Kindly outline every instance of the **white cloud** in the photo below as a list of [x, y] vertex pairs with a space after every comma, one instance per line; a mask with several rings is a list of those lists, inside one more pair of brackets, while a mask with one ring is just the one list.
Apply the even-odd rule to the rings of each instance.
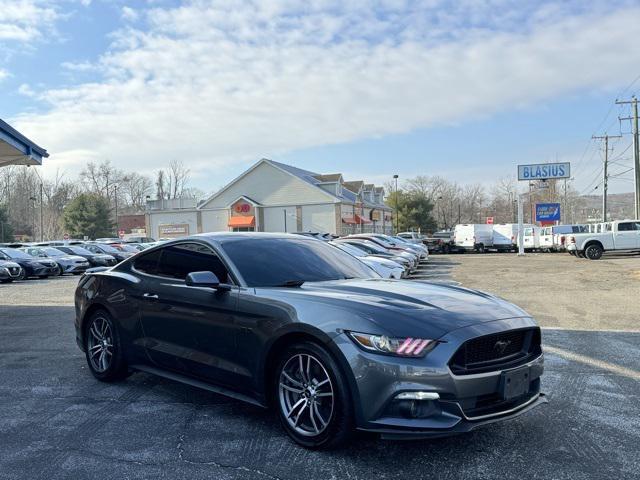
[[121, 16], [123, 20], [128, 21], [134, 22], [138, 19], [139, 15], [137, 11], [130, 7], [126, 6], [123, 6], [121, 12]]
[[416, 128], [455, 123], [516, 107], [523, 107], [571, 92], [612, 88], [629, 81], [629, 66], [640, 63], [640, 49], [623, 48], [638, 31], [640, 8], [622, 6], [606, 10], [594, 2], [588, 12], [581, 11], [582, 2], [545, 3], [502, 0], [456, 2], [451, 8], [438, 2], [366, 1], [216, 1], [197, 0], [175, 9], [154, 8], [144, 13], [151, 30], [145, 31], [129, 27], [116, 33], [113, 46], [98, 62], [103, 80], [40, 92], [50, 105], [49, 111], [19, 116], [16, 125], [50, 149], [52, 169], [58, 162], [80, 166], [88, 159], [107, 158], [121, 167], [149, 171], [177, 157], [187, 161], [195, 176], [290, 150], [409, 131]]
[[44, 31], [50, 30], [59, 17], [56, 7], [52, 5], [50, 1], [44, 0], [0, 0], [0, 46], [5, 42], [13, 41], [16, 42], [29, 42], [40, 38]]
[[28, 85], [28, 84], [24, 83], [20, 85], [18, 89], [18, 93], [24, 96], [33, 98], [37, 96], [36, 92]]
[[1, 82], [5, 79], [11, 76], [9, 72], [6, 70], [0, 68], [0, 82]]

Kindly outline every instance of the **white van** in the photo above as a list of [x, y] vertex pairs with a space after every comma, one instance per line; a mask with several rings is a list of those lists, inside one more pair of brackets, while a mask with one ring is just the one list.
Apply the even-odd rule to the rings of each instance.
[[546, 251], [561, 251], [566, 249], [566, 240], [569, 234], [576, 233], [582, 233], [587, 231], [587, 227], [583, 225], [558, 225], [552, 226], [543, 227], [540, 232], [539, 244], [539, 248]]
[[536, 250], [540, 248], [540, 234], [541, 228], [533, 225], [528, 225], [524, 227], [523, 243], [525, 251], [529, 251]]
[[[506, 223], [504, 224], [493, 224], [493, 249], [500, 251], [517, 251], [518, 223]], [[531, 224], [524, 224], [523, 228], [531, 227]]]
[[475, 251], [484, 252], [489, 248], [493, 248], [493, 225], [487, 224], [460, 224], [455, 226], [453, 240], [456, 247], [469, 251]]

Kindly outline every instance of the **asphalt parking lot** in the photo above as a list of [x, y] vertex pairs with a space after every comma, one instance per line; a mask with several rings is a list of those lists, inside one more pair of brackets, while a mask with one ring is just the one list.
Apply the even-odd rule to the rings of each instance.
[[0, 285], [0, 479], [114, 478], [319, 479], [403, 478], [482, 479], [529, 478], [560, 479], [640, 478], [640, 321], [636, 313], [640, 310], [640, 258], [610, 258], [594, 263], [563, 255], [529, 255], [521, 259], [510, 255], [435, 255], [414, 279], [457, 283], [486, 290], [518, 303], [542, 323], [547, 363], [542, 385], [551, 402], [510, 422], [493, 424], [461, 437], [417, 442], [391, 442], [360, 434], [346, 449], [330, 452], [310, 452], [294, 445], [279, 427], [275, 414], [217, 395], [138, 372], [119, 384], [102, 384], [92, 378], [74, 341], [72, 293], [78, 278], [68, 277]]

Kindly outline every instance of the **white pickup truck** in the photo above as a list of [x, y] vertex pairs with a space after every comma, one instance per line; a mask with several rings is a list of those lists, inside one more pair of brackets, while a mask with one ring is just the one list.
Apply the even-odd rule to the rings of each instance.
[[605, 251], [640, 251], [640, 220], [623, 220], [603, 223], [600, 233], [581, 233], [569, 235], [567, 245], [567, 249], [570, 254], [594, 260], [600, 259], [602, 255]]

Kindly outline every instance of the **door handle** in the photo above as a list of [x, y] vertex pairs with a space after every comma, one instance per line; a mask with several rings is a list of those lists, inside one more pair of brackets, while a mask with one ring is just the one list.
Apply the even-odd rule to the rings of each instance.
[[158, 300], [159, 298], [160, 297], [156, 294], [144, 293], [143, 296], [143, 298], [151, 300]]

